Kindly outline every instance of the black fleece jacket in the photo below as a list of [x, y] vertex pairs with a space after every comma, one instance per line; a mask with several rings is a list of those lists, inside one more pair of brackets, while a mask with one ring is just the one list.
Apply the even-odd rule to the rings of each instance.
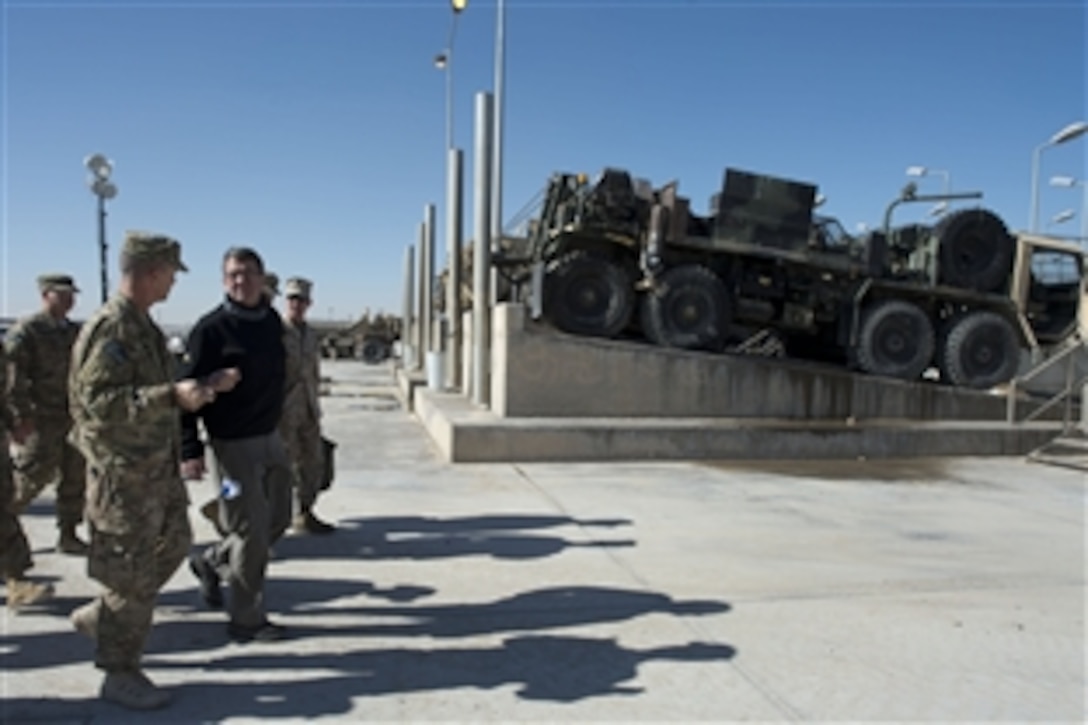
[[187, 345], [187, 359], [181, 369], [179, 378], [201, 378], [221, 368], [238, 367], [241, 373], [240, 381], [232, 391], [218, 394], [215, 401], [206, 405], [196, 413], [182, 413], [182, 459], [187, 460], [203, 457], [204, 447], [198, 436], [197, 421], [199, 416], [210, 438], [237, 439], [267, 434], [277, 429], [283, 408], [285, 388], [285, 349], [283, 343], [283, 325], [279, 314], [264, 300], [255, 308], [244, 307], [227, 298], [221, 305], [202, 317], [191, 330]]

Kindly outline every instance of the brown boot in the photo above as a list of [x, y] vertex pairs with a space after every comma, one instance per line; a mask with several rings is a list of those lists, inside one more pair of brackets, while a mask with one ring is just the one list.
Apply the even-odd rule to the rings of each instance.
[[335, 531], [335, 526], [321, 520], [314, 515], [312, 511], [306, 511], [295, 516], [293, 523], [293, 528], [298, 532], [304, 532], [314, 534], [328, 534]]
[[16, 609], [44, 601], [52, 597], [54, 593], [54, 588], [51, 584], [34, 582], [21, 577], [9, 577], [6, 582], [7, 592], [7, 604], [9, 608]]
[[60, 527], [60, 533], [58, 539], [57, 548], [60, 552], [71, 555], [84, 556], [88, 553], [89, 547], [87, 543], [83, 541], [76, 535], [76, 524], [62, 524]]
[[219, 506], [218, 499], [213, 498], [205, 503], [200, 510], [202, 514], [214, 527], [217, 532], [221, 537], [225, 537], [227, 533], [221, 525], [219, 518]]
[[142, 672], [136, 671], [108, 672], [99, 691], [102, 699], [115, 703], [127, 708], [137, 710], [148, 710], [160, 708], [167, 704], [171, 699], [169, 694], [152, 683]]
[[95, 599], [88, 603], [78, 608], [71, 613], [69, 617], [72, 624], [77, 631], [93, 640], [97, 640], [97, 628], [100, 609], [100, 599]]

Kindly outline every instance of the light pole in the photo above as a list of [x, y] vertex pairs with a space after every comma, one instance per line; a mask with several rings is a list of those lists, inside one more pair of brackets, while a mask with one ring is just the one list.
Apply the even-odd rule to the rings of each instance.
[[453, 82], [452, 67], [454, 44], [458, 17], [467, 5], [467, 0], [451, 0], [452, 14], [448, 38], [445, 50], [437, 55], [434, 60], [435, 66], [440, 70], [444, 70], [446, 78], [446, 119], [445, 123], [446, 149], [453, 149]]
[[1050, 179], [1050, 184], [1057, 187], [1074, 188], [1080, 185], [1084, 190], [1084, 195], [1081, 212], [1081, 238], [1082, 244], [1088, 244], [1088, 181], [1068, 176], [1055, 176]]
[[105, 226], [106, 213], [105, 206], [105, 201], [113, 198], [117, 195], [117, 186], [109, 180], [113, 169], [112, 162], [102, 154], [97, 153], [85, 158], [84, 164], [91, 174], [88, 180], [88, 185], [98, 200], [98, 241], [100, 254], [101, 298], [103, 305], [107, 300], [109, 291], [108, 280], [107, 245]]
[[1043, 150], [1049, 147], [1058, 145], [1075, 139], [1088, 131], [1088, 121], [1078, 121], [1068, 125], [1057, 132], [1049, 139], [1036, 147], [1033, 152], [1032, 163], [1031, 201], [1029, 221], [1030, 225], [1029, 231], [1036, 232], [1038, 224], [1039, 174], [1040, 158]]
[[[919, 178], [931, 175], [937, 175], [943, 177], [943, 188], [942, 193], [946, 195], [950, 193], [951, 184], [949, 171], [929, 168], [924, 166], [911, 166], [906, 169], [906, 174], [911, 177]], [[947, 202], [943, 201], [935, 205], [930, 211], [930, 216], [939, 216], [947, 210], [948, 206]]]
[[[500, 245], [502, 241], [503, 177], [504, 104], [505, 46], [505, 0], [497, 0], [495, 49], [493, 125], [491, 223], [491, 237], [493, 245]], [[497, 291], [497, 284], [492, 289], [493, 296]]]

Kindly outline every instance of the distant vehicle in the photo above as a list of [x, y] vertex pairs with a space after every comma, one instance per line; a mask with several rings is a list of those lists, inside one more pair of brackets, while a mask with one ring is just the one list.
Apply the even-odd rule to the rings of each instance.
[[675, 181], [656, 190], [619, 169], [606, 169], [593, 184], [584, 175], [556, 174], [550, 183], [524, 255], [500, 257], [495, 263], [520, 284], [535, 281], [531, 297], [546, 319], [559, 329], [574, 334], [602, 337], [637, 336], [666, 347], [719, 352], [773, 350], [794, 357], [829, 361], [872, 374], [914, 381], [935, 366], [943, 383], [985, 389], [1010, 380], [1019, 370], [1021, 353], [1062, 341], [1077, 329], [1084, 270], [1083, 252], [1075, 245], [1043, 236], [1010, 233], [999, 216], [981, 207], [952, 211], [934, 225], [909, 224], [894, 228], [890, 220], [897, 205], [912, 202], [981, 198], [978, 192], [921, 196], [911, 183], [886, 208], [883, 228], [855, 238], [835, 219], [814, 214], [817, 187], [812, 184], [726, 168], [721, 194], [713, 197], [707, 217], [692, 214], [689, 201], [678, 195]]

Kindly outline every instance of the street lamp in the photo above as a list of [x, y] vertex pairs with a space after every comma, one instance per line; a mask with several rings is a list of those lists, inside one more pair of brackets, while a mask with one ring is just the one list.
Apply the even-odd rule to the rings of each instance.
[[84, 166], [91, 172], [87, 181], [88, 185], [98, 200], [98, 241], [100, 253], [101, 299], [104, 304], [108, 297], [108, 280], [107, 247], [105, 224], [106, 215], [105, 201], [114, 198], [117, 193], [117, 186], [109, 180], [113, 169], [112, 162], [102, 154], [96, 153], [84, 159]]
[[446, 150], [453, 149], [453, 103], [452, 66], [454, 42], [458, 17], [467, 5], [467, 0], [451, 0], [452, 15], [448, 39], [445, 50], [437, 55], [434, 60], [435, 67], [445, 72], [446, 78]]
[[1072, 209], [1067, 209], [1053, 216], [1048, 223], [1048, 227], [1061, 224], [1071, 219], [1077, 215]]
[[[909, 166], [905, 172], [909, 176], [919, 178], [931, 175], [938, 175], [943, 177], [943, 194], [947, 195], [950, 191], [950, 173], [946, 170], [934, 169], [923, 166]], [[942, 201], [934, 206], [930, 212], [930, 216], [939, 216], [947, 210], [948, 206], [947, 202]]]
[[1074, 188], [1080, 185], [1084, 190], [1084, 196], [1082, 204], [1081, 217], [1081, 238], [1082, 242], [1088, 244], [1088, 181], [1068, 176], [1055, 176], [1050, 179], [1050, 184], [1055, 187]]
[[1036, 147], [1033, 152], [1032, 167], [1031, 203], [1029, 220], [1030, 224], [1030, 231], [1036, 231], [1038, 224], [1039, 174], [1040, 157], [1044, 149], [1074, 140], [1088, 131], [1088, 121], [1079, 121], [1070, 124], [1056, 132], [1051, 138]]

